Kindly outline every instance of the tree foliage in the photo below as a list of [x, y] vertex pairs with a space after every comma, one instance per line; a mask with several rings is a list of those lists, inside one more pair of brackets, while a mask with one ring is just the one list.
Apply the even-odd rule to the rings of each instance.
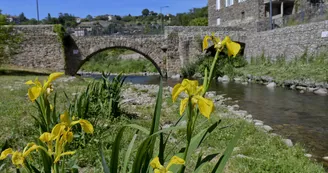
[[143, 17], [144, 16], [148, 16], [150, 12], [148, 9], [143, 9], [142, 12]]
[[208, 19], [205, 17], [200, 17], [198, 18], [193, 19], [189, 22], [189, 26], [208, 26]]

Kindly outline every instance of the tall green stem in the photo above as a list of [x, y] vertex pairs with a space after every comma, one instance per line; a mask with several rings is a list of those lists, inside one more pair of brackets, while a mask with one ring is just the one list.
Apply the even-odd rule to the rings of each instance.
[[217, 60], [218, 60], [220, 51], [218, 50], [217, 49], [216, 54], [212, 63], [209, 75], [207, 81], [206, 87], [203, 94], [205, 94], [208, 89], [209, 86], [212, 80], [214, 68], [215, 68]]
[[[194, 126], [194, 123], [193, 108], [191, 100], [192, 98], [191, 96], [188, 101], [188, 105], [187, 109], [188, 109], [187, 113], [188, 117], [187, 128], [187, 140], [186, 147], [184, 153], [183, 159], [186, 160], [188, 153], [189, 147], [191, 142], [192, 134]], [[183, 173], [185, 169], [185, 166], [183, 166], [179, 172], [179, 173]]]

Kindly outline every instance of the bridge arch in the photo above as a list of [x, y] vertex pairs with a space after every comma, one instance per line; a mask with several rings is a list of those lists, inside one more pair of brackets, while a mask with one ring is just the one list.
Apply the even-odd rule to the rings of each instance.
[[134, 48], [123, 46], [111, 46], [113, 47], [108, 47], [100, 49], [97, 50], [86, 56], [85, 59], [83, 59], [79, 65], [78, 70], [87, 62], [95, 55], [99, 53], [104, 51], [118, 48], [121, 49], [131, 50], [143, 56], [144, 57], [154, 65], [160, 75], [163, 76], [162, 70], [158, 64], [148, 55], [145, 53]]
[[85, 62], [86, 62], [94, 55], [100, 52], [111, 49], [117, 48], [121, 48], [131, 50], [142, 55], [154, 65], [158, 71], [160, 75], [165, 76], [167, 69], [165, 57], [165, 53], [162, 49], [163, 43], [165, 43], [165, 38], [162, 36], [101, 36], [83, 37], [69, 36], [66, 41], [65, 50], [65, 54], [66, 58], [65, 63], [65, 69], [66, 73], [71, 75], [75, 75]]

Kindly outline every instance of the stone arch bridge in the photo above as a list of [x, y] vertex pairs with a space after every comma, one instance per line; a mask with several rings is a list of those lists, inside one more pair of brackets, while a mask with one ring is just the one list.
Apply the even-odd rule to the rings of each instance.
[[95, 54], [104, 50], [115, 48], [124, 48], [129, 49], [141, 54], [151, 62], [163, 76], [169, 76], [179, 73], [181, 68], [187, 64], [196, 61], [199, 56], [202, 52], [201, 41], [204, 36], [213, 32], [222, 37], [229, 35], [234, 41], [244, 42], [246, 38], [246, 32], [240, 29], [232, 28], [208, 27], [166, 27], [164, 35], [154, 35], [150, 36], [144, 35], [115, 35], [93, 36], [88, 36], [78, 37], [69, 35], [65, 36], [63, 43], [59, 38], [57, 34], [53, 31], [53, 25], [38, 25], [34, 26], [16, 26], [15, 30], [23, 35], [23, 40], [17, 53], [10, 60], [10, 64], [33, 68], [42, 68], [60, 71], [64, 71], [69, 75], [75, 75], [82, 65], [87, 61]]

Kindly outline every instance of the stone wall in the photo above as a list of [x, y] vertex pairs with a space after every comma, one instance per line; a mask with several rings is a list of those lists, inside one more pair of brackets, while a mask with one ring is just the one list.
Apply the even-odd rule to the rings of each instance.
[[[217, 36], [221, 37], [222, 39], [226, 36], [230, 36], [232, 40], [240, 42], [246, 42], [246, 31], [239, 28], [233, 27], [208, 27], [200, 26], [180, 27], [175, 26], [171, 27], [165, 27], [165, 36], [170, 40], [169, 36], [176, 39], [175, 45], [179, 46], [174, 48], [176, 49], [175, 56], [178, 56], [180, 61], [179, 60], [180, 65], [178, 67], [180, 68], [190, 63], [194, 62], [198, 59], [200, 54], [202, 54], [202, 41], [205, 35], [211, 35], [213, 32]], [[173, 35], [174, 32], [174, 37]]]
[[282, 28], [269, 31], [260, 32], [256, 33], [251, 33], [247, 36], [246, 45], [245, 56], [249, 59], [253, 57], [261, 56], [263, 54], [268, 57], [272, 57], [273, 61], [277, 56], [285, 56], [289, 60], [295, 57], [301, 56], [306, 51], [310, 54], [320, 53], [322, 51], [326, 51], [328, 47], [328, 37], [322, 38], [322, 31], [328, 31], [328, 21], [322, 21], [324, 22], [313, 23]]
[[65, 61], [63, 55], [62, 47], [60, 42], [58, 41], [57, 34], [53, 32], [53, 25], [34, 25], [28, 26], [15, 26], [14, 30], [22, 35], [23, 40], [17, 53], [11, 57], [10, 62], [11, 64], [30, 68], [42, 68], [60, 71], [64, 70]]
[[217, 9], [217, 0], [208, 0], [209, 22], [209, 26], [216, 26], [217, 24], [217, 19], [220, 18], [220, 26], [224, 27], [229, 26], [239, 27], [245, 29], [253, 31], [257, 31], [256, 26], [257, 28], [256, 22], [261, 19], [265, 17], [265, 11], [264, 13], [265, 8], [263, 2], [263, 0], [247, 0], [243, 2], [238, 2], [238, 0], [234, 0], [234, 1], [233, 5], [226, 7], [225, 2], [226, 4], [226, 0], [220, 0], [220, 9]]

